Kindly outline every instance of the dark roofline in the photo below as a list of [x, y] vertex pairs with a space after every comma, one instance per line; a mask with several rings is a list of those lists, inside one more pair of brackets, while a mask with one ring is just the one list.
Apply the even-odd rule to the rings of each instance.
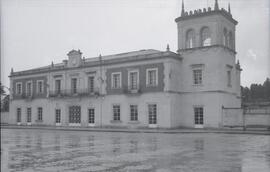
[[[182, 60], [182, 58], [179, 54], [169, 51], [165, 52], [160, 52], [149, 54], [139, 55], [127, 57], [116, 58], [112, 59], [108, 59], [102, 60], [102, 66], [108, 65], [119, 64], [130, 62], [134, 62], [151, 60], [156, 59], [170, 58], [178, 60]], [[16, 72], [14, 72], [8, 77], [23, 76], [51, 72], [67, 70], [83, 69], [84, 68], [101, 66], [99, 65], [101, 64], [99, 60], [95, 60], [97, 61], [87, 62], [86, 62], [80, 66], [75, 68], [70, 68], [64, 65], [51, 67], [43, 68], [39, 68], [28, 70]]]
[[175, 22], [179, 22], [182, 21], [196, 18], [201, 17], [209, 16], [214, 15], [221, 15], [228, 19], [229, 20], [234, 24], [236, 25], [238, 24], [238, 20], [237, 22], [236, 20], [232, 18], [232, 15], [228, 13], [228, 12], [223, 9], [221, 10], [217, 10], [202, 12], [195, 13], [189, 14], [191, 13], [187, 14], [187, 13], [183, 16], [181, 16], [175, 19]]

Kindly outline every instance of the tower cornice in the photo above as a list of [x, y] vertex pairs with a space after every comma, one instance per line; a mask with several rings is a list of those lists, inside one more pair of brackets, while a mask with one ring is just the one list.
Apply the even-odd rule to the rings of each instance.
[[217, 15], [221, 15], [223, 16], [234, 24], [236, 25], [239, 23], [234, 19], [233, 19], [231, 14], [224, 9], [223, 8], [220, 10], [211, 10], [211, 7], [210, 9], [209, 7], [207, 12], [205, 8], [204, 7], [203, 11], [200, 9], [198, 10], [194, 10], [194, 12], [190, 11], [190, 13], [186, 12], [184, 13], [186, 14], [175, 19], [175, 23], [176, 22], [192, 19], [206, 16]]

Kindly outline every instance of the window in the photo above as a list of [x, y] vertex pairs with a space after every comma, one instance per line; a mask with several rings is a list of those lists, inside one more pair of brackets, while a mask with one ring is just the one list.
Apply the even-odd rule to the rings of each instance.
[[227, 86], [229, 87], [233, 86], [231, 84], [231, 70], [228, 70], [227, 73]]
[[56, 94], [60, 94], [61, 92], [61, 80], [57, 79], [59, 80], [55, 80], [55, 90]]
[[202, 125], [203, 123], [203, 107], [196, 107], [194, 108], [195, 120], [195, 125]]
[[27, 123], [31, 123], [31, 108], [27, 108]]
[[203, 27], [201, 30], [201, 46], [210, 46], [211, 44], [211, 38], [210, 29], [207, 27]]
[[193, 84], [197, 85], [202, 84], [202, 70], [200, 69], [195, 69], [197, 70], [193, 70]]
[[43, 117], [42, 118], [43, 111], [42, 107], [38, 107], [38, 121], [42, 121]]
[[17, 123], [20, 123], [21, 121], [21, 108], [17, 108]]
[[22, 95], [22, 83], [20, 82], [21, 83], [16, 83], [16, 94], [20, 95], [21, 93]]
[[193, 29], [191, 29], [187, 31], [186, 36], [186, 48], [194, 48], [195, 40], [195, 33]]
[[234, 49], [234, 40], [232, 32], [229, 32], [228, 37], [228, 44], [229, 48]]
[[121, 73], [112, 73], [112, 88], [117, 89], [117, 88], [121, 88]]
[[61, 109], [56, 109], [55, 112], [55, 122], [57, 123], [61, 123]]
[[120, 121], [120, 105], [113, 105], [113, 120], [116, 121]]
[[94, 76], [90, 76], [89, 78], [88, 76], [88, 88], [90, 93], [94, 92]]
[[157, 124], [157, 105], [155, 104], [148, 104], [148, 110], [149, 120], [149, 124]]
[[88, 119], [89, 121], [88, 122], [92, 124], [96, 123], [95, 122], [95, 109], [93, 108], [89, 109], [88, 110]]
[[130, 105], [130, 120], [133, 121], [137, 121], [138, 119], [138, 105]]
[[223, 35], [223, 44], [224, 46], [228, 46], [228, 39], [227, 34], [228, 36], [227, 31], [227, 30], [228, 29], [224, 28]]
[[81, 123], [81, 107], [79, 106], [73, 106], [69, 107], [69, 123]]
[[157, 86], [158, 84], [158, 82], [157, 69], [147, 69], [147, 77], [146, 75], [147, 83], [146, 81], [147, 85], [148, 86]]
[[27, 96], [31, 96], [32, 94], [32, 82], [30, 81], [26, 83], [26, 92]]
[[37, 81], [37, 93], [39, 94], [43, 93], [43, 81]]
[[129, 74], [129, 89], [134, 90], [138, 89], [138, 78], [139, 80], [138, 75], [138, 71], [130, 71]]
[[75, 94], [77, 93], [77, 78], [72, 78], [71, 81], [71, 85], [72, 93]]

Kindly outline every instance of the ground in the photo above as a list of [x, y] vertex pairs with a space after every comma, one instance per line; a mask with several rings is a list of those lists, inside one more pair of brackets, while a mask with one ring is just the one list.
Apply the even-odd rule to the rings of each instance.
[[46, 172], [61, 171], [77, 171], [81, 172], [86, 171], [162, 171], [189, 172], [193, 171], [222, 172], [229, 171], [240, 172], [251, 172], [255, 171], [266, 172], [270, 171], [270, 139], [269, 135], [232, 134], [212, 133], [141, 133], [73, 131], [55, 130], [25, 129], [5, 129], [1, 128], [1, 171], [42, 171]]

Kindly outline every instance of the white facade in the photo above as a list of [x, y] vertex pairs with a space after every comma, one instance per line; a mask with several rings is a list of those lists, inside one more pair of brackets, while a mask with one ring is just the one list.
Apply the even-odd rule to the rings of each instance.
[[[44, 125], [98, 127], [122, 127], [135, 128], [139, 127], [162, 128], [189, 127], [201, 128], [206, 127], [222, 127], [222, 107], [228, 107], [241, 108], [240, 87], [240, 75], [241, 69], [235, 58], [235, 27], [237, 23], [227, 11], [218, 9], [206, 11], [199, 11], [194, 14], [187, 14], [183, 9], [182, 16], [176, 19], [178, 30], [178, 54], [170, 51], [144, 50], [94, 58], [82, 59], [80, 50], [73, 50], [68, 53], [68, 59], [59, 64], [52, 64], [51, 66], [24, 71], [11, 73], [10, 77], [12, 93], [10, 105], [10, 123], [24, 125]], [[32, 93], [27, 95], [27, 83], [32, 83]], [[38, 109], [42, 107], [42, 120], [38, 119]], [[17, 84], [21, 84], [21, 95], [17, 88]], [[27, 113], [27, 108], [31, 108], [31, 114]], [[41, 89], [38, 81], [44, 85]]]

